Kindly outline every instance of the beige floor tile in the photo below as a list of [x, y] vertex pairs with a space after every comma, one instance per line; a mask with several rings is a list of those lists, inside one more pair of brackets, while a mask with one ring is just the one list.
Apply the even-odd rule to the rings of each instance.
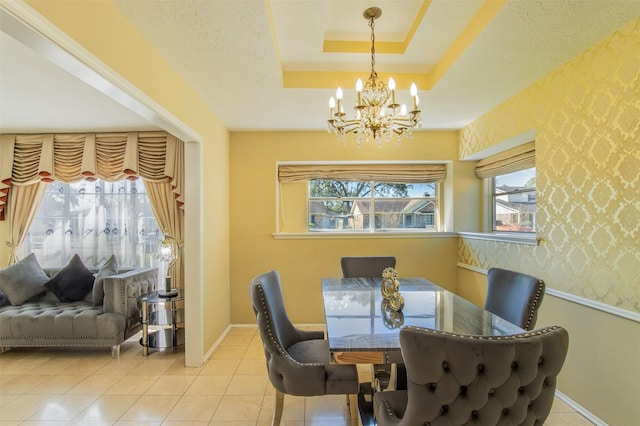
[[[252, 421], [216, 421], [214, 420], [209, 423], [209, 426], [256, 426], [256, 422]], [[269, 422], [267, 426], [271, 426], [271, 422]], [[281, 422], [281, 426], [287, 426], [282, 423]]]
[[99, 397], [96, 395], [61, 395], [47, 401], [41, 409], [28, 418], [30, 420], [57, 421], [70, 421], [83, 411]]
[[200, 374], [205, 375], [234, 375], [240, 363], [241, 358], [232, 358], [228, 359], [209, 359], [202, 369]]
[[173, 365], [175, 361], [171, 359], [143, 359], [134, 369], [130, 371], [130, 374], [134, 375], [157, 376], [162, 375], [166, 371]]
[[250, 374], [256, 374], [267, 375], [266, 361], [265, 361], [264, 356], [262, 359], [256, 358], [243, 358], [240, 363], [235, 373], [241, 375]]
[[99, 374], [95, 374], [90, 376], [69, 390], [67, 394], [84, 395], [101, 395], [103, 394], [116, 383], [126, 376], [114, 374], [109, 375]]
[[[0, 410], [4, 407], [9, 405], [11, 404], [19, 398], [22, 396], [20, 395], [10, 395], [0, 394]], [[0, 420], [2, 420], [1, 416], [0, 415]]]
[[247, 336], [241, 335], [228, 335], [221, 341], [220, 345], [222, 346], [231, 345], [239, 346], [243, 346], [245, 347], [249, 345], [250, 340], [247, 339]]
[[[285, 396], [283, 408], [282, 419], [287, 422], [293, 422], [295, 421], [304, 422], [305, 418], [305, 397], [301, 397], [286, 395]], [[265, 395], [258, 420], [261, 421], [268, 421], [272, 419], [275, 405], [275, 395]]]
[[78, 358], [52, 358], [36, 366], [29, 371], [29, 374], [33, 374], [54, 375], [58, 374], [64, 371], [72, 370], [74, 365], [78, 363], [81, 360]]
[[145, 395], [183, 395], [195, 379], [196, 376], [183, 376], [175, 375], [173, 376], [160, 376], [149, 388], [145, 393]]
[[232, 377], [225, 393], [228, 395], [264, 395], [265, 393], [268, 382], [267, 376], [263, 375], [236, 375]]
[[223, 346], [221, 345], [215, 350], [211, 357], [213, 359], [234, 358], [232, 359], [242, 358], [246, 351], [248, 346], [231, 346], [233, 345]]
[[574, 412], [574, 411], [571, 407], [561, 400], [557, 398], [555, 398], [553, 402], [553, 404], [551, 408], [551, 412]]
[[245, 421], [256, 422], [258, 418], [263, 399], [263, 395], [224, 395], [221, 400], [215, 413], [212, 419], [214, 421]]
[[22, 358], [17, 362], [10, 363], [2, 368], [2, 374], [29, 374], [30, 370], [31, 370], [46, 362], [48, 358], [43, 358], [38, 356], [30, 355]]
[[251, 337], [257, 334], [257, 327], [232, 327], [227, 334], [227, 336], [238, 336], [240, 335], [246, 337]]
[[56, 396], [42, 395], [22, 395], [7, 406], [2, 407], [2, 420], [5, 421], [26, 420], [45, 406], [47, 402], [56, 398]]
[[559, 412], [553, 412], [552, 411], [545, 422], [545, 426], [592, 426], [593, 424], [587, 419], [581, 415], [575, 412], [568, 413], [566, 412], [561, 413]]
[[94, 374], [108, 363], [109, 359], [106, 357], [99, 358], [88, 358], [82, 359], [68, 367], [60, 372], [62, 374], [66, 373], [73, 374]]
[[258, 334], [256, 334], [256, 335], [252, 337], [250, 342], [249, 345], [252, 346], [258, 346], [262, 348], [263, 346], [263, 342], [261, 336]]
[[102, 395], [92, 403], [73, 420], [75, 421], [93, 425], [95, 422], [102, 421], [116, 421], [135, 403], [136, 398], [129, 395]]
[[145, 422], [162, 422], [175, 406], [180, 397], [176, 395], [141, 395], [122, 416], [119, 420], [124, 421], [138, 422], [137, 425]]
[[349, 417], [349, 409], [347, 405], [346, 395], [324, 395], [326, 396], [307, 397], [305, 401], [305, 422], [324, 420], [341, 420], [346, 421]]
[[130, 374], [138, 368], [142, 364], [144, 360], [140, 356], [135, 358], [127, 359], [113, 359], [109, 362], [96, 371], [96, 374]]
[[222, 397], [220, 396], [216, 396], [184, 395], [178, 402], [166, 418], [167, 421], [210, 421], [214, 414]]
[[1, 393], [6, 395], [15, 394], [25, 394], [50, 378], [50, 376], [44, 375], [39, 375], [17, 374], [11, 376], [11, 379], [5, 382], [0, 389]]
[[265, 354], [262, 345], [258, 346], [259, 345], [252, 345], [247, 347], [247, 349], [243, 357], [244, 358], [263, 359], [264, 361], [265, 357]]
[[196, 377], [190, 387], [186, 390], [185, 395], [224, 395], [229, 384], [233, 376], [231, 375], [201, 375]]
[[111, 395], [142, 395], [157, 381], [159, 376], [147, 376], [127, 375], [114, 384], [104, 392], [104, 394]]
[[138, 420], [134, 421], [120, 420], [113, 424], [113, 426], [160, 426], [162, 425], [162, 421], [142, 421]]
[[185, 365], [184, 358], [180, 358], [173, 361], [169, 368], [165, 370], [163, 374], [168, 375], [198, 375], [203, 371], [203, 367], [196, 368], [194, 367], [186, 367]]
[[58, 375], [50, 376], [44, 381], [24, 393], [27, 394], [49, 394], [53, 395], [65, 393], [89, 377], [85, 374], [81, 375], [59, 374]]

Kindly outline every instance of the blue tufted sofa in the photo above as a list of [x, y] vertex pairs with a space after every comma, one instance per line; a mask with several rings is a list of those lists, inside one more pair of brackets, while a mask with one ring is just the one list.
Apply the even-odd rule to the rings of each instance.
[[[0, 352], [12, 347], [73, 346], [111, 346], [113, 358], [118, 358], [121, 344], [141, 329], [138, 296], [156, 290], [158, 281], [158, 268], [153, 268], [131, 270], [103, 278], [104, 297], [102, 305], [95, 306], [89, 301], [64, 302], [44, 300], [0, 307]], [[44, 272], [53, 277], [57, 270], [49, 269]]]

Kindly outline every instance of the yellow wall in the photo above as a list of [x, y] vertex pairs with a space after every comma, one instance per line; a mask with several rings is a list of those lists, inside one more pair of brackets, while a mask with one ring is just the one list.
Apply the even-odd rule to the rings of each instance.
[[[252, 277], [272, 269], [280, 270], [287, 309], [293, 321], [301, 323], [320, 323], [324, 321], [320, 284], [320, 278], [341, 276], [340, 256], [393, 255], [397, 257], [397, 270], [403, 276], [423, 276], [454, 291], [457, 286], [456, 257], [458, 236], [414, 238], [274, 239], [276, 219], [276, 161], [395, 160], [453, 160], [456, 214], [453, 222], [457, 230], [477, 231], [478, 184], [473, 177], [473, 164], [457, 161], [457, 134], [453, 132], [416, 132], [413, 140], [405, 141], [399, 146], [392, 142], [381, 149], [376, 146], [364, 146], [359, 149], [351, 142], [345, 145], [326, 132], [254, 132], [234, 133], [230, 135], [231, 188], [231, 323], [255, 323], [248, 296], [248, 285]], [[299, 210], [306, 211], [305, 199], [285, 198], [289, 210], [293, 209], [289, 203], [300, 203]], [[297, 219], [306, 221], [305, 217], [286, 217], [287, 223]]]
[[[215, 185], [205, 185], [203, 205], [206, 215], [202, 232], [204, 239], [204, 297], [207, 302], [205, 311], [202, 337], [204, 352], [208, 350], [229, 324], [229, 284], [228, 223], [229, 214], [228, 203], [228, 132], [200, 98], [176, 73], [171, 67], [122, 15], [110, 1], [94, 0], [89, 2], [28, 0], [27, 3], [45, 18], [87, 49], [100, 60], [202, 136], [203, 140], [204, 182], [215, 182]], [[189, 202], [187, 198], [186, 203], [188, 209]]]
[[[640, 312], [640, 21], [636, 18], [623, 28], [468, 126], [461, 131], [459, 150], [461, 159], [533, 128], [536, 133], [537, 198], [537, 235], [543, 239], [540, 247], [461, 238], [458, 256], [461, 263], [482, 269], [497, 266], [523, 271], [544, 279], [548, 287], [633, 312]], [[561, 391], [609, 424], [634, 424], [640, 416], [637, 398], [640, 380], [640, 324], [548, 295], [543, 303], [538, 326], [556, 323], [568, 327], [571, 339], [569, 356], [559, 382]], [[460, 270], [459, 293], [479, 303], [484, 300], [484, 279], [469, 277], [475, 273]]]

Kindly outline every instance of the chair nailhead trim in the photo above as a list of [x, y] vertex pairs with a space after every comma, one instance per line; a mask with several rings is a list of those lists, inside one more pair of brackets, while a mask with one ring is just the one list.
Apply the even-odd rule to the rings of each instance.
[[531, 326], [536, 309], [537, 306], [540, 300], [540, 297], [542, 293], [542, 281], [539, 280], [537, 284], [537, 289], [531, 308], [529, 312], [529, 316], [526, 323], [524, 328], [525, 330], [529, 330]]

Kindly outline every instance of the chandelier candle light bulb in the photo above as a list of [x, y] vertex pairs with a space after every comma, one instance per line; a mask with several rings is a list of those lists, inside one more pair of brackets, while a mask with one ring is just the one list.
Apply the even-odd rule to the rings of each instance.
[[368, 20], [371, 31], [371, 74], [365, 83], [359, 78], [356, 83], [357, 100], [354, 109], [354, 119], [347, 119], [342, 102], [343, 94], [342, 87], [338, 87], [336, 92], [337, 106], [331, 97], [330, 102], [330, 117], [327, 121], [329, 131], [346, 141], [346, 134], [352, 133], [360, 146], [363, 140], [369, 141], [371, 137], [381, 147], [383, 141], [390, 141], [393, 135], [397, 135], [399, 142], [402, 135], [411, 139], [413, 129], [421, 126], [420, 110], [418, 108], [419, 102], [416, 85], [412, 82], [410, 91], [413, 102], [413, 109], [408, 113], [405, 105], [396, 104], [396, 84], [394, 78], [389, 78], [388, 85], [379, 80], [375, 68], [375, 40], [374, 21], [381, 16], [382, 10], [376, 7], [372, 7], [365, 10], [363, 14], [364, 18]]

